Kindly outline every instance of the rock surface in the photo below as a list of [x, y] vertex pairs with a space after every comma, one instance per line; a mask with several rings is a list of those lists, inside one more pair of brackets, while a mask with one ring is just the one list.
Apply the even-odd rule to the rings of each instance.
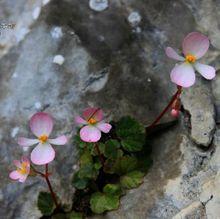
[[[66, 134], [71, 138], [75, 132], [74, 116], [88, 106], [99, 106], [103, 108], [108, 118], [117, 119], [126, 114], [132, 115], [147, 125], [151, 123], [154, 118], [166, 104], [176, 88], [169, 80], [169, 73], [174, 64], [164, 55], [164, 48], [168, 45], [179, 48], [183, 38], [187, 33], [197, 30], [206, 33], [210, 38], [212, 46], [204, 62], [213, 64], [219, 69], [220, 45], [220, 2], [212, 0], [168, 0], [141, 1], [135, 0], [116, 0], [108, 1], [108, 7], [98, 12], [91, 9], [88, 0], [53, 0], [49, 1], [13, 0], [2, 0], [0, 4], [0, 21], [17, 24], [13, 30], [1, 30], [0, 41], [0, 137], [1, 141], [0, 156], [0, 218], [9, 219], [36, 219], [41, 216], [36, 207], [36, 200], [39, 191], [48, 189], [41, 179], [30, 179], [24, 184], [13, 183], [8, 178], [8, 172], [13, 168], [11, 161], [19, 158], [23, 153], [28, 154], [31, 149], [24, 151], [16, 143], [17, 136], [29, 135], [28, 120], [32, 114], [38, 111], [47, 111], [55, 117], [55, 127], [54, 136], [59, 133]], [[215, 123], [214, 105], [219, 106], [220, 102], [219, 83], [219, 74], [215, 81], [210, 82], [198, 77], [197, 84], [183, 93], [182, 99], [185, 112], [177, 126], [152, 138], [154, 164], [140, 187], [130, 191], [122, 198], [119, 210], [93, 218], [120, 219], [143, 219], [198, 218], [219, 219], [220, 199], [219, 182], [220, 158], [220, 132]], [[56, 147], [57, 156], [50, 168], [54, 174], [52, 182], [64, 202], [70, 206], [74, 190], [69, 182], [77, 166], [77, 151], [71, 140], [67, 146]], [[132, 12], [137, 12], [141, 18], [136, 26], [129, 24], [128, 17]], [[66, 60], [60, 66], [53, 62], [53, 58], [59, 54]], [[163, 121], [170, 119], [168, 114]]]

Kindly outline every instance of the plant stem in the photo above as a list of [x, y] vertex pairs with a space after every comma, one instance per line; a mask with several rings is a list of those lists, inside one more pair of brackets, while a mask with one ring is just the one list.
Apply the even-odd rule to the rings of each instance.
[[57, 199], [55, 194], [52, 188], [49, 178], [48, 168], [48, 164], [46, 164], [45, 167], [45, 172], [44, 176], [46, 181], [51, 194], [51, 196], [56, 206], [57, 209], [59, 207]]
[[46, 164], [45, 167], [45, 173], [43, 173], [37, 170], [31, 165], [31, 169], [37, 174], [38, 174], [42, 177], [45, 178], [46, 181], [50, 192], [51, 194], [51, 196], [55, 204], [56, 208], [60, 207], [59, 206], [56, 196], [52, 188], [52, 186], [49, 179], [48, 164]]
[[179, 98], [180, 95], [182, 91], [182, 87], [181, 86], [177, 86], [177, 90], [175, 94], [174, 94], [172, 98], [168, 104], [164, 109], [154, 121], [147, 129], [150, 129], [154, 127], [161, 119], [170, 108], [176, 99]]
[[44, 173], [41, 172], [36, 170], [31, 164], [31, 169], [37, 174], [38, 174], [43, 177], [45, 177]]
[[94, 146], [97, 151], [99, 158], [100, 161], [103, 167], [104, 167], [104, 162], [105, 162], [101, 153], [99, 147], [97, 143], [96, 142]]

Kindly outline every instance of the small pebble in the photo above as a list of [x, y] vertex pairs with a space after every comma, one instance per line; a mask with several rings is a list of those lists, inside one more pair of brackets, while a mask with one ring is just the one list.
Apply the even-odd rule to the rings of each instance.
[[14, 74], [13, 72], [12, 78], [17, 78], [18, 76], [19, 75], [15, 72]]
[[141, 33], [141, 31], [142, 31], [140, 27], [137, 27], [136, 29], [136, 33]]
[[128, 17], [128, 21], [131, 25], [131, 26], [135, 27], [136, 26], [140, 23], [141, 19], [142, 19], [139, 13], [135, 11], [133, 12], [131, 12]]
[[29, 147], [22, 147], [22, 148], [24, 152], [28, 151]]
[[41, 109], [42, 105], [40, 102], [36, 102], [34, 105], [36, 109]]
[[40, 7], [36, 7], [33, 12], [32, 15], [33, 19], [35, 20], [39, 17], [41, 10], [41, 8]]
[[12, 138], [16, 137], [17, 134], [19, 130], [19, 127], [14, 127], [11, 132], [11, 136]]
[[77, 170], [78, 169], [78, 165], [74, 165], [73, 168], [73, 170]]
[[57, 39], [61, 38], [63, 35], [62, 28], [60, 27], [54, 27], [54, 29], [53, 27], [51, 31], [50, 31], [52, 38]]
[[65, 59], [64, 58], [62, 55], [56, 55], [53, 60], [53, 63], [55, 63], [59, 65], [62, 65], [63, 64]]
[[149, 82], [151, 82], [151, 79], [149, 78], [146, 80]]
[[100, 37], [99, 35], [99, 39], [102, 43], [103, 42], [105, 41], [105, 37], [101, 35]]
[[99, 12], [103, 11], [108, 8], [108, 0], [90, 0], [89, 3], [89, 5], [91, 9], [96, 11]]

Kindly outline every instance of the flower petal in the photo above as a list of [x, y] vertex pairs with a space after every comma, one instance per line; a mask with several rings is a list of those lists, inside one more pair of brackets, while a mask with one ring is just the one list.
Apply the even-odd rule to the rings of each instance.
[[51, 145], [47, 143], [43, 144], [39, 144], [35, 147], [31, 153], [31, 160], [34, 164], [39, 165], [43, 165], [49, 163], [54, 160], [55, 156], [55, 152]]
[[103, 111], [99, 108], [86, 108], [88, 109], [84, 110], [83, 114], [83, 118], [86, 120], [89, 120], [91, 117], [98, 121], [98, 122], [102, 120], [103, 118]]
[[65, 145], [66, 144], [68, 140], [66, 136], [65, 135], [61, 135], [63, 136], [60, 136], [54, 139], [49, 139], [48, 142], [55, 145]]
[[83, 126], [85, 127], [81, 128], [80, 132], [80, 136], [83, 141], [88, 142], [95, 142], [99, 141], [99, 140], [101, 137], [101, 131], [97, 128], [93, 126]]
[[38, 139], [30, 139], [23, 137], [19, 137], [18, 139], [18, 143], [21, 147], [22, 146], [26, 147], [31, 146], [40, 142], [39, 141]]
[[167, 47], [165, 51], [167, 56], [172, 59], [180, 61], [184, 61], [185, 60], [184, 57], [181, 56], [177, 54], [177, 53], [173, 48], [169, 47]]
[[108, 123], [100, 122], [101, 123], [97, 123], [95, 126], [100, 130], [105, 133], [107, 133], [111, 130], [112, 126]]
[[209, 80], [213, 79], [215, 77], [216, 73], [215, 73], [216, 71], [214, 67], [207, 65], [196, 62], [194, 65], [196, 70], [205, 78]]
[[21, 175], [21, 176], [18, 181], [22, 183], [24, 183], [26, 181], [28, 174], [25, 174]]
[[86, 122], [82, 117], [78, 116], [75, 117], [75, 122], [78, 124], [83, 124], [83, 125], [87, 124], [87, 120]]
[[192, 86], [195, 82], [195, 73], [193, 67], [192, 68], [191, 64], [184, 62], [184, 63], [180, 65], [176, 65], [173, 69], [170, 75], [171, 79], [171, 81], [178, 85], [186, 88]]
[[16, 167], [20, 168], [21, 166], [21, 162], [18, 160], [14, 160], [13, 162]]
[[9, 175], [9, 176], [12, 180], [16, 180], [20, 179], [21, 175], [19, 172], [15, 170], [16, 171], [12, 171]]
[[42, 135], [46, 135], [49, 136], [53, 128], [53, 120], [49, 114], [42, 112], [40, 112], [33, 115], [30, 121], [30, 127], [32, 132], [38, 137]]
[[209, 47], [209, 41], [208, 37], [200, 33], [196, 32], [193, 32], [189, 34], [184, 38], [182, 46], [183, 48], [183, 52], [185, 56], [188, 54], [195, 55], [197, 59], [201, 58], [207, 51]]

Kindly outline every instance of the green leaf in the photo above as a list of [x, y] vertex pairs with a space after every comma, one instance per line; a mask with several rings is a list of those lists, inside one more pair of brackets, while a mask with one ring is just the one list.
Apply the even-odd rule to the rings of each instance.
[[76, 145], [81, 149], [87, 148], [86, 147], [86, 142], [83, 142], [80, 137], [79, 135], [75, 135], [75, 136], [74, 140]]
[[119, 207], [119, 196], [115, 195], [106, 194], [98, 192], [97, 192], [93, 194], [92, 195], [90, 201], [91, 210], [95, 213], [100, 214], [105, 213], [103, 212], [108, 211], [116, 209]]
[[117, 148], [120, 148], [120, 143], [116, 140], [111, 140], [113, 139], [109, 140], [105, 143], [105, 148], [104, 153], [105, 157], [112, 159], [116, 159], [119, 155], [119, 149]]
[[86, 148], [82, 154], [81, 153], [80, 160], [80, 165], [82, 166], [87, 164], [91, 164], [93, 162], [92, 157], [89, 150], [87, 149]]
[[83, 214], [79, 212], [72, 211], [71, 213], [67, 214], [66, 218], [69, 219], [83, 219]]
[[134, 157], [128, 156], [124, 156], [116, 160], [116, 162], [114, 164], [114, 172], [120, 175], [122, 175], [132, 171], [136, 169], [137, 167], [137, 159]]
[[83, 165], [78, 172], [79, 179], [80, 178], [85, 178], [92, 179], [96, 179], [96, 178], [98, 174], [98, 170], [92, 165], [94, 164], [85, 164], [87, 165]]
[[144, 134], [145, 133], [145, 129], [143, 125], [138, 122], [134, 119], [129, 116], [128, 116], [120, 119], [116, 126], [117, 127], [116, 130], [117, 135], [121, 138], [126, 138], [132, 135], [140, 133]]
[[131, 138], [132, 139], [128, 138], [124, 140], [121, 141], [123, 142], [121, 142], [123, 147], [126, 151], [133, 152], [141, 151], [143, 147], [143, 142], [134, 140]]
[[44, 216], [50, 216], [53, 212], [55, 208], [55, 206], [52, 198], [50, 193], [44, 192], [40, 192], [39, 196], [38, 197], [38, 201], [37, 205], [39, 209]]
[[137, 161], [136, 157], [134, 157], [126, 155], [127, 156], [122, 156], [117, 158], [117, 160], [107, 159], [104, 166], [104, 172], [112, 174], [115, 173], [119, 175], [122, 175], [132, 171], [136, 169], [137, 167]]
[[105, 185], [105, 187], [103, 188], [103, 192], [108, 194], [115, 195], [121, 195], [122, 191], [120, 185], [118, 184], [109, 184]]
[[105, 149], [105, 144], [103, 143], [97, 143], [101, 154], [103, 154]]
[[113, 174], [115, 170], [114, 168], [115, 164], [115, 160], [109, 159], [108, 158], [105, 162], [104, 169], [103, 169], [105, 173]]
[[[97, 143], [99, 148], [100, 153], [103, 154], [105, 149], [105, 144], [103, 143]], [[98, 156], [98, 153], [96, 148], [93, 143], [93, 146], [91, 150], [91, 154], [94, 156]]]
[[122, 187], [128, 189], [134, 188], [139, 186], [143, 181], [143, 179], [144, 173], [143, 173], [139, 171], [135, 171], [131, 172], [125, 175], [120, 178], [120, 182]]
[[94, 167], [97, 171], [98, 170], [102, 167], [102, 165], [100, 161], [98, 162], [96, 162], [94, 163]]
[[108, 147], [115, 148], [120, 148], [120, 142], [119, 141], [114, 139], [111, 139], [107, 141], [106, 140], [105, 145], [107, 145]]
[[76, 187], [78, 189], [85, 189], [87, 187], [89, 180], [90, 179], [84, 178], [80, 178], [79, 176], [79, 172], [76, 172], [74, 175], [72, 182], [74, 187]]
[[145, 142], [145, 130], [144, 126], [132, 118], [130, 117], [124, 117], [117, 123], [116, 128], [116, 133], [121, 140], [122, 146], [126, 151], [133, 152], [141, 151]]

